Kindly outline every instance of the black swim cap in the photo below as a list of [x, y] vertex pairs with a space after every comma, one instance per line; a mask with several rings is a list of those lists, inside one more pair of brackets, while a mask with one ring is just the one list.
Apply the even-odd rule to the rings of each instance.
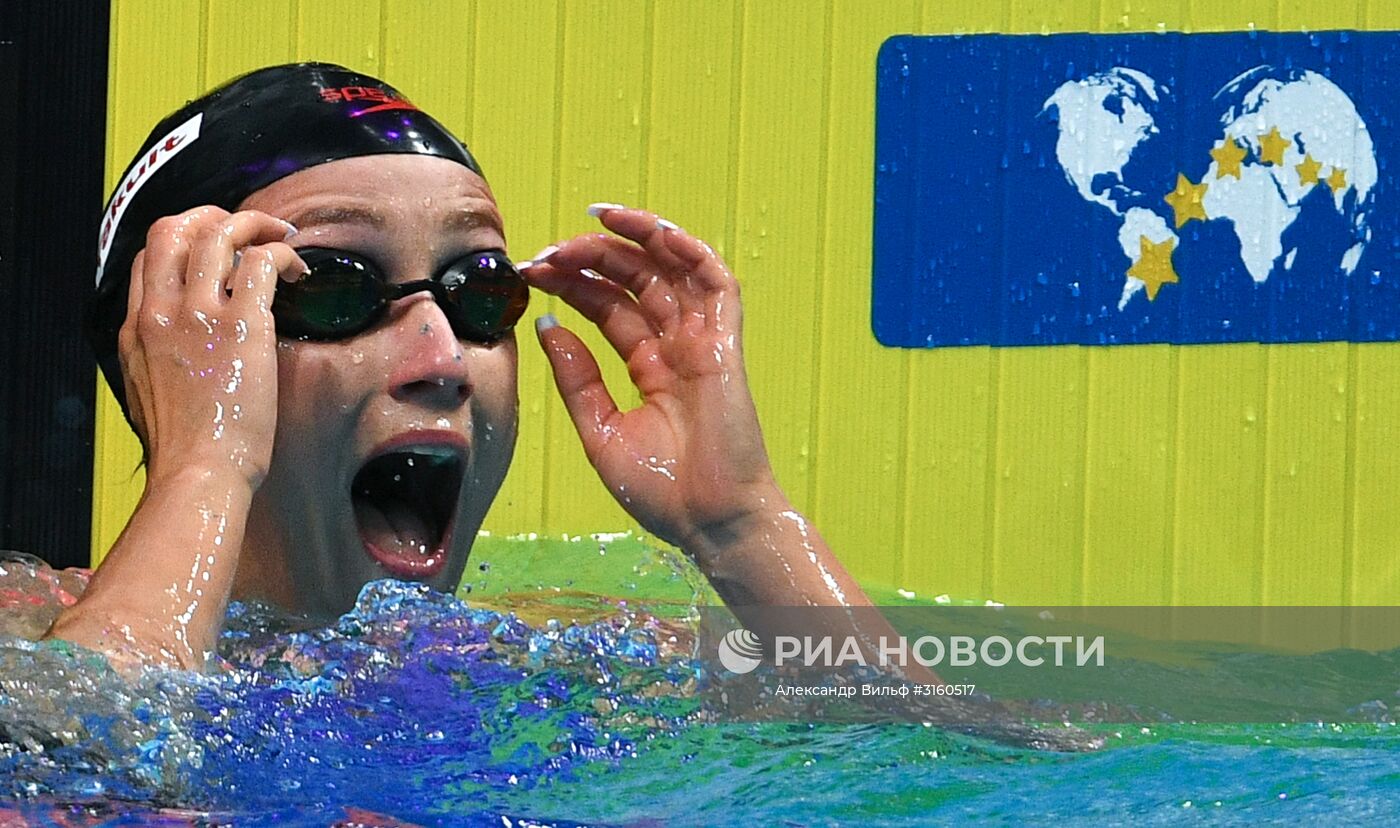
[[87, 313], [88, 330], [100, 366], [116, 398], [130, 422], [116, 340], [125, 317], [131, 266], [155, 220], [208, 204], [232, 211], [252, 193], [296, 171], [339, 159], [378, 154], [422, 154], [454, 160], [481, 175], [480, 166], [459, 139], [383, 81], [333, 64], [305, 63], [269, 67], [245, 74], [189, 103], [157, 124], [128, 168], [104, 210], [101, 221], [96, 291]]

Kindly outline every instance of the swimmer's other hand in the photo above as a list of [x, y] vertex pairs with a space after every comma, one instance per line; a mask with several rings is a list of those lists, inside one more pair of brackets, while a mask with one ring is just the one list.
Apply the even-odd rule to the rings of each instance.
[[615, 498], [646, 530], [691, 553], [716, 546], [710, 538], [782, 507], [784, 500], [775, 483], [746, 376], [741, 345], [742, 316], [738, 282], [711, 246], [651, 212], [598, 203], [589, 209], [611, 233], [585, 234], [546, 249], [520, 269], [531, 285], [561, 298], [596, 326], [624, 363], [643, 400], [637, 408], [622, 412], [604, 384], [596, 359], [577, 335], [564, 326], [546, 322], [537, 328], [561, 395], [589, 459]]

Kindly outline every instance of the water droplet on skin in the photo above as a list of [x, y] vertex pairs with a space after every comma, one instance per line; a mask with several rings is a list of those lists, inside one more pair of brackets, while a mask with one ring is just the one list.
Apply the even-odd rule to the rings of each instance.
[[365, 359], [364, 352], [357, 352], [352, 353], [351, 359], [352, 363], [356, 365], [362, 364]]

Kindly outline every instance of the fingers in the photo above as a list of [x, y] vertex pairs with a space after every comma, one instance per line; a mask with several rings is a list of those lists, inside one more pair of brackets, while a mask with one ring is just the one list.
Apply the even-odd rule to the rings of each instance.
[[[118, 332], [118, 357], [124, 362], [133, 357], [137, 342], [136, 326], [141, 319], [141, 309], [144, 296], [143, 286], [145, 279], [144, 266], [145, 250], [139, 251], [133, 262], [132, 275], [128, 288], [127, 313]], [[129, 382], [130, 374], [124, 370]]]
[[234, 303], [241, 314], [269, 308], [278, 275], [293, 281], [307, 271], [304, 261], [284, 241], [292, 231], [291, 224], [263, 213], [248, 211], [232, 214], [216, 207], [206, 206], [155, 221], [147, 235], [147, 246], [135, 256], [128, 293], [127, 316], [118, 336], [119, 351], [124, 355], [134, 355], [142, 338], [154, 328], [169, 325], [183, 307], [197, 309]]
[[145, 407], [143, 391], [137, 379], [141, 372], [133, 370], [133, 366], [140, 358], [136, 327], [141, 317], [141, 308], [144, 297], [145, 273], [144, 261], [146, 252], [143, 248], [134, 258], [128, 290], [127, 314], [118, 332], [118, 354], [128, 415], [136, 431], [143, 441], [150, 432], [147, 430], [144, 413]]
[[143, 303], [154, 302], [165, 306], [177, 300], [181, 290], [193, 240], [192, 236], [201, 222], [218, 221], [227, 216], [227, 212], [216, 207], [204, 206], [176, 215], [162, 218], [153, 223], [147, 234], [147, 244], [143, 252]]
[[[738, 284], [712, 247], [651, 212], [607, 204], [594, 204], [588, 210], [617, 235], [585, 234], [546, 250], [533, 261], [524, 263], [526, 278], [539, 288], [558, 294], [569, 272], [595, 271], [631, 291], [646, 318], [659, 333], [679, 320], [689, 328], [690, 319], [716, 326], [738, 326]], [[531, 266], [546, 261], [555, 271], [537, 270]], [[553, 277], [560, 271], [559, 279], [547, 282], [541, 278], [546, 274]]]
[[[622, 239], [602, 234], [592, 234], [574, 238], [542, 259], [563, 273], [591, 270], [624, 287], [633, 294], [646, 317], [658, 331], [682, 312], [682, 304], [671, 281], [661, 277], [657, 264], [645, 251]], [[540, 288], [553, 293], [550, 287], [540, 284]], [[533, 275], [527, 271], [527, 278], [533, 279]]]
[[673, 269], [687, 272], [696, 277], [704, 289], [713, 290], [728, 288], [735, 281], [721, 259], [708, 244], [692, 236], [675, 224], [644, 210], [621, 208], [611, 205], [594, 205], [593, 209], [602, 224], [610, 230], [640, 245], [659, 262], [668, 263]]
[[143, 303], [148, 299], [167, 305], [181, 298], [201, 304], [222, 304], [231, 293], [228, 277], [236, 267], [237, 251], [248, 246], [286, 240], [294, 230], [289, 223], [257, 211], [243, 211], [233, 214], [214, 206], [203, 206], [156, 221], [148, 231], [142, 271]]
[[146, 250], [142, 249], [136, 256], [133, 262], [131, 277], [129, 281], [127, 312], [126, 318], [130, 320], [137, 315], [143, 301], [145, 280], [144, 263]]
[[572, 332], [552, 321], [537, 325], [540, 341], [549, 361], [564, 404], [580, 436], [586, 454], [592, 463], [614, 432], [609, 425], [620, 415], [616, 403], [604, 383], [596, 360], [583, 342]]
[[185, 275], [185, 284], [194, 299], [217, 304], [225, 301], [231, 291], [228, 279], [243, 248], [266, 243], [283, 241], [295, 233], [295, 228], [287, 222], [258, 211], [243, 211], [225, 216], [218, 222], [207, 221], [200, 223]]
[[306, 264], [288, 244], [281, 242], [273, 242], [265, 244], [249, 246], [239, 251], [239, 261], [237, 267], [228, 280], [229, 303], [239, 310], [250, 311], [271, 308], [271, 301], [279, 278], [288, 281], [295, 281], [308, 271]]
[[639, 344], [658, 333], [633, 297], [619, 285], [592, 272], [560, 269], [551, 263], [529, 264], [521, 271], [531, 285], [561, 298], [599, 328], [609, 343], [624, 360], [628, 360]]

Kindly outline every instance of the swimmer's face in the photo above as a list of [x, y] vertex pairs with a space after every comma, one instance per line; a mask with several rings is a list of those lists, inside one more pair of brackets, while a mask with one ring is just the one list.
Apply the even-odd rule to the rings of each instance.
[[[422, 581], [449, 592], [458, 584], [472, 541], [507, 471], [516, 436], [517, 352], [513, 334], [491, 345], [459, 340], [429, 293], [397, 299], [377, 325], [348, 339], [317, 343], [278, 338], [278, 423], [269, 474], [255, 497], [239, 574], [239, 590], [321, 616], [348, 610], [364, 583], [387, 576]], [[289, 245], [344, 250], [374, 264], [391, 283], [430, 279], [469, 253], [506, 248], [499, 211], [484, 179], [457, 163], [425, 155], [382, 155], [341, 160], [303, 170], [251, 195], [241, 206], [286, 219], [300, 229]]]

